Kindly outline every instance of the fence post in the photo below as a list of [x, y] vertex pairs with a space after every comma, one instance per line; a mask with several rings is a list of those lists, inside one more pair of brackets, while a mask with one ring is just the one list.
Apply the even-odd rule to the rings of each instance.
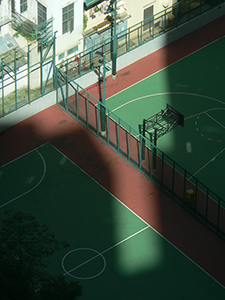
[[79, 87], [77, 83], [76, 90], [76, 113], [77, 121], [79, 118], [79, 89], [78, 91]]
[[17, 109], [17, 71], [16, 56], [16, 50], [14, 53], [14, 73], [15, 87], [15, 109]]
[[218, 234], [219, 230], [219, 226], [220, 212], [220, 207], [221, 199], [219, 196], [218, 207], [217, 221], [217, 227], [216, 231]]
[[184, 179], [184, 183], [183, 192], [183, 197], [182, 201], [183, 205], [185, 204], [186, 190], [186, 177], [187, 173], [186, 175], [187, 172], [185, 168], [184, 170], [184, 177], [183, 175]]
[[1, 69], [2, 83], [2, 116], [4, 116], [4, 79], [3, 64], [3, 59], [5, 58], [2, 58], [1, 61]]
[[131, 140], [131, 128], [129, 125], [129, 133], [128, 146], [128, 160], [130, 163], [130, 154]]
[[58, 32], [54, 32], [53, 43], [53, 86], [54, 90], [56, 87], [55, 72], [56, 64], [56, 60], [55, 62], [56, 58], [56, 46], [55, 48], [56, 34]]
[[120, 120], [121, 120], [119, 117], [118, 124], [118, 128], [117, 143], [117, 150], [119, 154], [120, 148]]
[[41, 67], [40, 69], [41, 73], [40, 75], [41, 79], [40, 77], [41, 81], [41, 94], [43, 97], [43, 47], [42, 38], [41, 41], [41, 46], [40, 50], [41, 60]]
[[206, 226], [208, 222], [208, 204], [209, 194], [209, 190], [207, 187], [207, 196], [206, 200], [207, 198], [206, 203], [206, 212], [205, 219], [206, 219], [205, 222]]
[[162, 161], [161, 172], [161, 189], [163, 187], [163, 183], [164, 169], [164, 154], [165, 156], [164, 152], [162, 152], [162, 156], [161, 161]]
[[28, 102], [30, 105], [30, 46], [31, 46], [29, 43], [28, 47], [28, 51], [27, 55], [28, 57], [27, 56], [28, 62]]
[[198, 181], [196, 178], [195, 192], [195, 196], [194, 209], [194, 213], [196, 216], [196, 209], [197, 197], [198, 185]]
[[173, 169], [172, 182], [172, 197], [174, 197], [174, 188], [175, 174], [175, 161], [173, 161]]
[[66, 108], [68, 112], [68, 108], [69, 104], [68, 101], [69, 103], [68, 98], [68, 87], [69, 83], [68, 78], [68, 62], [67, 60], [66, 69]]
[[109, 141], [110, 131], [110, 110], [108, 110], [107, 123], [107, 145], [109, 145]]
[[128, 53], [130, 50], [130, 28], [128, 28]]

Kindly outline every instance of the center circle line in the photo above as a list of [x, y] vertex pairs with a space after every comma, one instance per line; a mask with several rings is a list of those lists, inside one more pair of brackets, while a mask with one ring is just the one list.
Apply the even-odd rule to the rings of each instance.
[[[106, 261], [104, 257], [101, 253], [96, 250], [89, 248], [78, 248], [70, 251], [63, 257], [62, 262], [62, 267], [65, 273], [64, 272], [63, 276], [67, 275], [72, 277], [76, 279], [81, 279], [83, 280], [92, 279], [102, 274], [104, 271], [106, 267]], [[82, 250], [86, 251], [85, 250], [91, 251], [96, 253], [96, 255], [86, 261], [85, 261], [77, 266], [68, 271], [65, 269], [64, 262], [67, 256], [71, 254], [72, 252], [79, 251], [84, 251]], [[97, 258], [100, 257], [101, 257], [103, 261], [103, 267], [101, 271], [97, 274], [93, 276], [87, 277], [80, 277], [72, 275], [71, 272], [72, 272], [87, 264]]]

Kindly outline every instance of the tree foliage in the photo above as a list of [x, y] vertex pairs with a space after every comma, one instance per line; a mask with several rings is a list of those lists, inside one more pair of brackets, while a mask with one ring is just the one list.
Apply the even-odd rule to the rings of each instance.
[[[59, 250], [63, 247], [68, 247], [69, 243], [65, 241], [57, 241], [55, 234], [50, 231], [48, 226], [40, 224], [34, 216], [30, 214], [18, 211], [14, 213], [6, 210], [5, 215], [1, 220], [0, 243], [0, 300], [31, 300], [36, 299], [45, 300], [56, 299], [73, 300], [82, 295], [81, 291], [81, 287], [78, 283], [72, 282], [67, 282], [64, 277], [51, 277], [46, 271], [47, 265], [42, 260], [50, 256], [55, 252]], [[63, 296], [68, 294], [67, 299]]]
[[37, 299], [40, 300], [63, 300], [76, 300], [78, 296], [82, 296], [82, 289], [78, 282], [70, 282], [66, 281], [64, 276], [57, 276], [59, 277], [54, 277], [50, 278], [44, 282], [43, 281], [42, 287], [37, 293]]

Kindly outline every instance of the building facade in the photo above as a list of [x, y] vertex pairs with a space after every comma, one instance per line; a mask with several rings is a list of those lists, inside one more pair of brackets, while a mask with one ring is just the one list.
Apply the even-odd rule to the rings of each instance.
[[[82, 41], [83, 21], [83, 0], [70, 1], [64, 0], [56, 0], [53, 2], [50, 0], [38, 0], [40, 1], [32, 0], [0, 0], [0, 29], [1, 27], [0, 35], [3, 36], [9, 34], [16, 40], [21, 48], [25, 47], [29, 40], [35, 42], [35, 39], [29, 38], [30, 30], [32, 28], [34, 29], [42, 24], [48, 23], [52, 22], [52, 33], [56, 32], [57, 41], [56, 46], [56, 51], [57, 57], [61, 59], [70, 55], [83, 49]], [[16, 28], [15, 23], [21, 25], [23, 22], [23, 32], [20, 30], [22, 26], [18, 26], [18, 31], [20, 36], [16, 35], [17, 28]], [[28, 26], [24, 26], [25, 23]]]
[[[151, 30], [152, 24], [150, 20], [152, 16], [158, 14], [163, 13], [165, 9], [173, 5], [173, 0], [139, 0], [137, 5], [137, 0], [117, 0], [116, 3], [117, 11], [116, 15], [117, 19], [117, 33], [121, 33], [128, 28], [133, 28], [131, 27], [140, 22], [145, 22], [144, 30]], [[84, 0], [84, 20], [86, 20], [84, 34], [84, 49], [87, 49], [97, 44], [110, 37], [111, 33], [111, 23], [108, 17], [110, 14], [110, 6], [115, 6], [115, 0], [109, 0], [105, 1], [97, 0]], [[159, 22], [161, 21], [159, 16]]]

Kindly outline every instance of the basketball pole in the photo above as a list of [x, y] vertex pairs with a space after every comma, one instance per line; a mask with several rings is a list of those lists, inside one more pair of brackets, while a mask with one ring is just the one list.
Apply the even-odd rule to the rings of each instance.
[[117, 11], [117, 0], [115, 0], [114, 5], [114, 18], [113, 23], [114, 21], [113, 30], [113, 45], [112, 62], [112, 79], [116, 80], [116, 68], [117, 52], [117, 46], [116, 31], [116, 27]]

